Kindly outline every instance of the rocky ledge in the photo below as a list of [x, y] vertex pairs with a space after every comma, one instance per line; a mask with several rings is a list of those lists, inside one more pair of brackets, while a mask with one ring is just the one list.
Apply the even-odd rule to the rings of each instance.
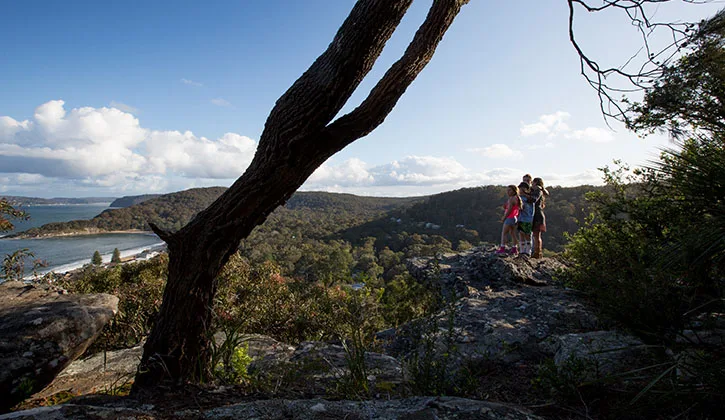
[[4, 412], [33, 393], [41, 390], [75, 359], [80, 356], [100, 333], [103, 327], [117, 312], [118, 298], [107, 294], [73, 295], [51, 287], [38, 287], [20, 282], [13, 281], [0, 284], [0, 412]]

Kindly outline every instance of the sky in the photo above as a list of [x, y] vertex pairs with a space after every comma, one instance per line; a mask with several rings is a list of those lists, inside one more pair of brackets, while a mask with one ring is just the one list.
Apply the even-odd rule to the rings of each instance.
[[[276, 101], [325, 49], [354, 4], [353, 0], [279, 0], [141, 1], [105, 2], [77, 0], [71, 2], [6, 0], [0, 10], [0, 186], [0, 194], [45, 197], [117, 196], [178, 191], [193, 187], [230, 186], [251, 162], [267, 116]], [[599, 168], [619, 159], [637, 167], [657, 158], [660, 148], [673, 146], [671, 140], [659, 133], [642, 139], [615, 121], [604, 121], [596, 94], [579, 74], [579, 59], [568, 39], [568, 8], [565, 0], [470, 0], [446, 34], [430, 64], [421, 73], [380, 127], [326, 161], [300, 189], [382, 196], [424, 195], [466, 187], [518, 183], [525, 172], [544, 178], [547, 185], [601, 184]], [[621, 12], [589, 14], [577, 9], [574, 34], [592, 58], [614, 67], [623, 63], [642, 46], [636, 30]], [[341, 116], [360, 103], [389, 66], [400, 57], [432, 2], [416, 0], [375, 66], [341, 112]], [[675, 0], [650, 10], [662, 21], [696, 21], [714, 14], [722, 4], [697, 5]]]

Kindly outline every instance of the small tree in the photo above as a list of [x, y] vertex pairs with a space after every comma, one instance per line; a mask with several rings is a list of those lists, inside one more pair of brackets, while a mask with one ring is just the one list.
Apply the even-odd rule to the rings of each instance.
[[30, 219], [27, 213], [23, 211], [17, 209], [12, 206], [8, 200], [4, 198], [0, 198], [0, 232], [8, 231], [13, 229], [14, 227], [12, 223], [9, 219], [12, 218], [23, 220]]
[[102, 264], [102, 259], [101, 255], [98, 250], [96, 250], [93, 255], [91, 261], [92, 264], [98, 266]]
[[111, 259], [111, 263], [121, 263], [121, 257], [120, 252], [118, 248], [115, 248], [113, 251], [112, 257]]

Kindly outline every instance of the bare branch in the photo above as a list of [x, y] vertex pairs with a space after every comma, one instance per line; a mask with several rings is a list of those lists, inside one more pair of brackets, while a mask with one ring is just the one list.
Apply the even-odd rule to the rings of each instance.
[[[610, 118], [624, 122], [628, 121], [628, 107], [622, 99], [613, 97], [615, 93], [630, 93], [650, 89], [671, 63], [680, 56], [692, 33], [693, 23], [681, 22], [654, 22], [648, 12], [645, 6], [666, 3], [674, 0], [602, 0], [600, 4], [595, 6], [586, 0], [567, 0], [569, 8], [569, 38], [580, 59], [580, 72], [587, 82], [597, 93], [600, 104], [600, 109], [607, 123]], [[643, 46], [622, 65], [618, 67], [603, 67], [583, 50], [575, 38], [574, 23], [576, 5], [589, 13], [601, 12], [609, 9], [622, 11], [639, 32]], [[653, 35], [663, 31], [668, 32], [672, 39], [670, 43], [656, 51], [652, 49], [650, 42]], [[679, 0], [685, 3], [696, 4], [712, 3], [712, 0]], [[642, 57], [642, 63], [633, 71], [626, 69], [638, 59]], [[610, 82], [624, 83], [628, 88], [616, 87]]]

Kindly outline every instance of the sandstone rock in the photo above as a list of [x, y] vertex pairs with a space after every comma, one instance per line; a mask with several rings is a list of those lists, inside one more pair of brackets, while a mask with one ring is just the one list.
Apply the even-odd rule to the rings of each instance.
[[68, 392], [74, 395], [83, 395], [112, 390], [132, 381], [136, 373], [144, 348], [140, 345], [132, 348], [95, 354], [88, 358], [74, 361], [57, 376], [49, 386], [30, 398], [41, 400], [60, 392]]
[[414, 271], [421, 281], [436, 281], [440, 287], [462, 297], [435, 316], [409, 324], [398, 330], [387, 330], [378, 334], [378, 339], [388, 342], [386, 348], [390, 354], [405, 358], [426, 348], [417, 337], [435, 341], [434, 350], [439, 355], [451, 352], [450, 346], [456, 349], [452, 362], [452, 369], [463, 362], [484, 360], [507, 363], [526, 361], [536, 363], [544, 357], [552, 357], [554, 353], [546, 341], [558, 335], [599, 329], [599, 320], [577, 297], [576, 292], [553, 285], [555, 272], [565, 267], [561, 262], [551, 259], [532, 260], [525, 257], [502, 257], [492, 253], [476, 250], [445, 259], [445, 268], [441, 269], [430, 259], [416, 259]]
[[[249, 372], [272, 377], [286, 375], [287, 380], [294, 381], [289, 385], [298, 388], [303, 388], [306, 394], [319, 395], [324, 395], [341, 380], [350, 374], [349, 363], [343, 346], [320, 342], [302, 342], [291, 355], [284, 351], [280, 353], [271, 353], [260, 359], [253, 361], [249, 368]], [[401, 384], [405, 381], [403, 369], [399, 361], [393, 357], [386, 355], [367, 351], [364, 358], [366, 371], [372, 388], [377, 384], [385, 383], [387, 387]]]
[[163, 418], [192, 419], [256, 419], [275, 420], [290, 419], [294, 420], [339, 419], [359, 420], [368, 419], [389, 420], [398, 419], [402, 420], [431, 419], [483, 419], [535, 420], [541, 418], [524, 409], [507, 405], [469, 399], [450, 397], [416, 397], [398, 400], [350, 401], [330, 401], [318, 399], [302, 400], [285, 400], [277, 399], [256, 401], [203, 410], [188, 410], [173, 412], [160, 412], [150, 407], [144, 410], [137, 408], [87, 406], [70, 404], [60, 406], [39, 408], [0, 416], [0, 420], [63, 419], [94, 418], [113, 419], [152, 419]]
[[596, 331], [579, 334], [568, 334], [557, 337], [554, 345], [556, 349], [554, 361], [557, 366], [562, 368], [577, 362], [584, 362], [584, 366], [580, 366], [585, 372], [585, 377], [593, 379], [618, 373], [622, 373], [633, 369], [643, 367], [643, 361], [652, 360], [650, 351], [646, 345], [636, 337], [616, 331]]
[[53, 378], [84, 351], [100, 333], [103, 327], [117, 311], [118, 297], [106, 294], [82, 295], [62, 294], [53, 288], [28, 285], [21, 282], [6, 282], [0, 285], [0, 412], [5, 411], [31, 394], [40, 390], [51, 382]]

